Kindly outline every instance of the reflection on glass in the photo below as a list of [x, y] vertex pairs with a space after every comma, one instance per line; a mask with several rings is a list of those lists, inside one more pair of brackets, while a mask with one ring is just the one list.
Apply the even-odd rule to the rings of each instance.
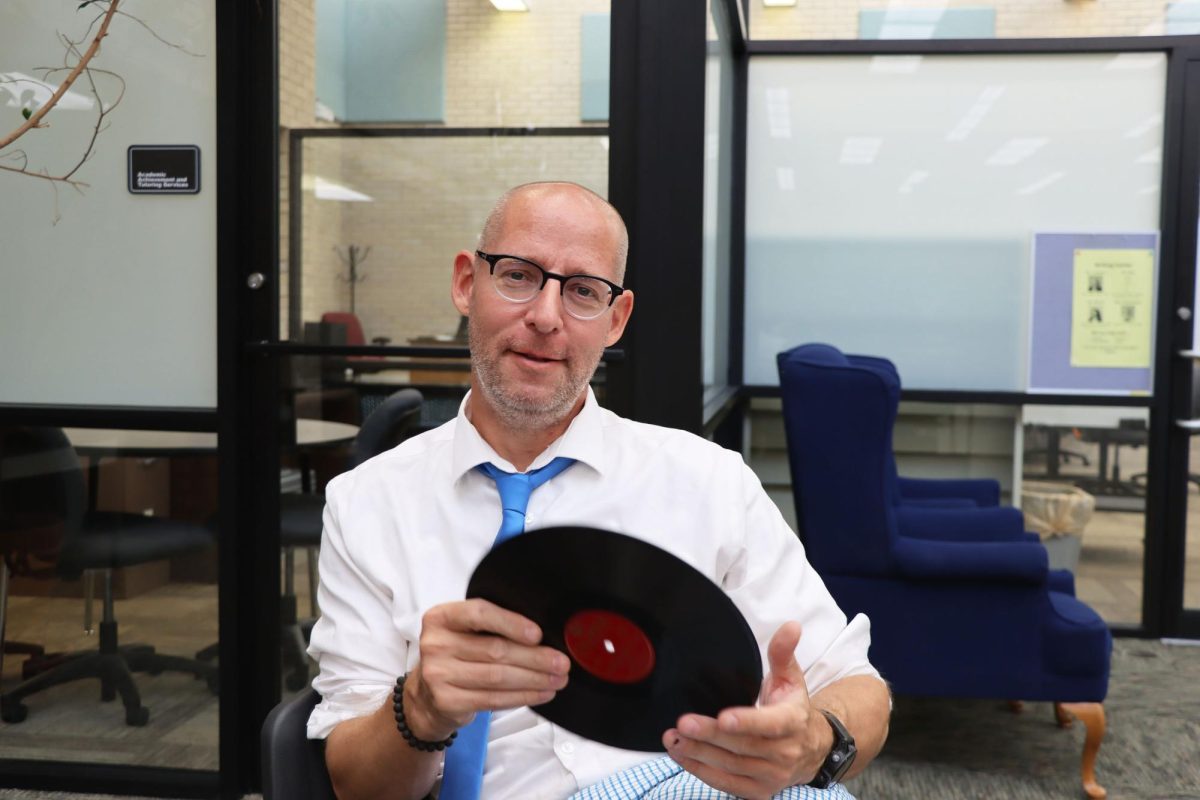
[[0, 550], [10, 573], [1, 682], [4, 734], [0, 741], [0, 758], [96, 762], [215, 770], [218, 766], [217, 662], [217, 561], [215, 533], [208, 524], [217, 511], [216, 434], [11, 426], [0, 428]]
[[1025, 515], [1026, 528], [1039, 534], [1048, 551], [1052, 568], [1068, 569], [1076, 574], [1076, 596], [1093, 607], [1108, 623], [1141, 623], [1145, 520], [1145, 496], [1148, 455], [1148, 410], [1143, 408], [1107, 407], [1025, 406], [1024, 411], [1024, 462], [1020, 505]]
[[1200, 436], [1192, 435], [1190, 442], [1189, 468], [1187, 480], [1188, 501], [1186, 515], [1186, 531], [1183, 608], [1193, 610], [1200, 610]]
[[731, 195], [733, 95], [733, 58], [723, 6], [709, 2], [708, 55], [706, 60], [702, 283], [702, 377], [705, 403], [709, 402], [727, 385], [729, 333], [728, 325]]

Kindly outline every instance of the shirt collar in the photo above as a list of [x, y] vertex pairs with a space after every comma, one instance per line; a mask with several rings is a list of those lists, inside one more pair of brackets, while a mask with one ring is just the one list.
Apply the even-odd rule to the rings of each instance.
[[[530, 470], [540, 468], [559, 456], [572, 458], [603, 474], [605, 466], [603, 439], [602, 411], [589, 385], [584, 404], [565, 432], [533, 460]], [[453, 441], [452, 477], [455, 482], [480, 464], [489, 462], [506, 471], [517, 472], [513, 465], [494, 451], [466, 416], [466, 408], [471, 396], [469, 391], [461, 403], [455, 422]]]

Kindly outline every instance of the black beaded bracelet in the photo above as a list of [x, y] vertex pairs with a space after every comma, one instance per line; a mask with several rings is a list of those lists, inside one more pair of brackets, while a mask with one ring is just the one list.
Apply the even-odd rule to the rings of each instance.
[[409, 746], [422, 752], [432, 752], [444, 750], [451, 745], [457, 736], [457, 731], [453, 732], [447, 739], [435, 742], [419, 739], [412, 733], [407, 723], [403, 707], [403, 689], [407, 675], [402, 675], [397, 680], [393, 695], [393, 707], [398, 730]]

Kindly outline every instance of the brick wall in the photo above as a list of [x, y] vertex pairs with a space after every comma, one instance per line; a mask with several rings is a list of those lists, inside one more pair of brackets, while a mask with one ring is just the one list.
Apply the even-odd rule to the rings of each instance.
[[763, 7], [758, 0], [750, 0], [750, 25], [752, 39], [853, 39], [858, 37], [859, 10], [937, 8], [994, 8], [996, 12], [996, 36], [1000, 38], [1158, 35], [1162, 33], [1167, 0], [992, 0], [819, 0], [802, 0], [792, 7]]

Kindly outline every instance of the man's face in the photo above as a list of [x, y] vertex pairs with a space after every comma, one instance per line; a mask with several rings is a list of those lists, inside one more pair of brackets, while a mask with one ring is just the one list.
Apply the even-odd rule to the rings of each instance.
[[[615, 343], [620, 337], [632, 307], [632, 293], [623, 293], [600, 317], [584, 321], [570, 316], [563, 307], [559, 282], [551, 280], [531, 301], [516, 304], [501, 297], [495, 290], [487, 262], [465, 251], [456, 258], [452, 295], [458, 309], [469, 316], [470, 343], [476, 388], [497, 416], [513, 430], [538, 429], [565, 419], [580, 403], [605, 347]], [[594, 199], [575, 189], [538, 189], [512, 198], [499, 233], [481, 249], [529, 259], [549, 271], [562, 275], [589, 274], [620, 283], [614, 259], [618, 238], [614, 222]]]

